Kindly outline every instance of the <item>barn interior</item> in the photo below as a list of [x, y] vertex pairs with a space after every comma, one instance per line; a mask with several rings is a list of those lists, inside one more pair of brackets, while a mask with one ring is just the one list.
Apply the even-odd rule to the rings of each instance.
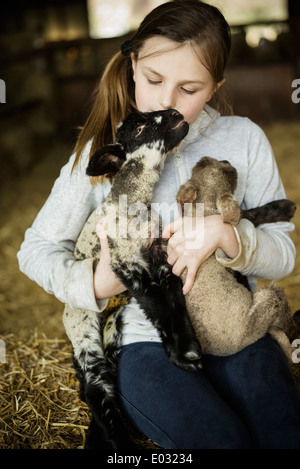
[[[61, 168], [68, 160], [73, 151], [80, 126], [84, 124], [92, 105], [93, 93], [106, 64], [125, 39], [129, 38], [145, 14], [161, 2], [157, 0], [29, 0], [16, 2], [7, 2], [1, 6], [0, 27], [0, 156], [1, 160], [0, 185], [0, 449], [38, 449], [83, 448], [89, 420], [89, 408], [78, 398], [78, 386], [72, 366], [72, 351], [62, 324], [63, 305], [20, 272], [16, 256], [27, 229], [32, 223], [46, 199]], [[261, 126], [271, 142], [288, 198], [292, 200], [300, 207], [300, 177], [299, 154], [300, 132], [300, 2], [296, 0], [259, 1], [241, 0], [216, 0], [209, 2], [220, 8], [229, 22], [232, 33], [232, 51], [226, 74], [225, 88], [235, 114], [248, 117]], [[300, 208], [294, 216], [295, 231], [291, 235], [297, 249], [296, 263], [293, 272], [278, 283], [286, 290], [292, 313], [300, 308]], [[300, 351], [290, 368], [300, 388]], [[143, 448], [156, 446], [137, 435], [137, 441]], [[260, 279], [259, 286], [269, 283]]]

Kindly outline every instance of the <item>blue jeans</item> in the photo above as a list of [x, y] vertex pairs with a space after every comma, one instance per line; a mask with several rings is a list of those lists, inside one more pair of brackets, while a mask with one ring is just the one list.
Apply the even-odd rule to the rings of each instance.
[[122, 408], [132, 422], [142, 433], [165, 449], [226, 449], [247, 448], [300, 449], [300, 396], [286, 360], [278, 344], [268, 335], [238, 353], [227, 357], [203, 356], [203, 369], [194, 373], [185, 371], [170, 363], [161, 344], [148, 342], [135, 343], [123, 347], [120, 356], [118, 375], [119, 394]]

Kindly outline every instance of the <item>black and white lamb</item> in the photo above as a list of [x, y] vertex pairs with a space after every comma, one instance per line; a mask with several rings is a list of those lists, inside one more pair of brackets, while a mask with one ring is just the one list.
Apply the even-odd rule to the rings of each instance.
[[[115, 174], [111, 190], [105, 201], [91, 214], [78, 239], [74, 254], [76, 259], [95, 258], [95, 263], [100, 254], [100, 243], [95, 231], [96, 223], [102, 221], [108, 237], [112, 269], [121, 280], [130, 294], [134, 296], [146, 315], [157, 329], [170, 360], [177, 365], [188, 370], [196, 370], [200, 364], [201, 348], [191, 325], [186, 309], [181, 280], [172, 273], [172, 268], [166, 261], [167, 256], [160, 239], [156, 238], [149, 248], [149, 239], [153, 230], [153, 213], [150, 209], [154, 185], [158, 181], [167, 153], [180, 143], [187, 133], [189, 128], [182, 115], [173, 109], [151, 113], [134, 112], [127, 117], [117, 130], [115, 143], [99, 150], [91, 158], [87, 170], [88, 176], [96, 176], [108, 174]], [[117, 411], [116, 381], [115, 383], [117, 356], [121, 343], [121, 335], [119, 331], [122, 324], [122, 307], [115, 309], [111, 321], [103, 314], [82, 310], [73, 310], [66, 304], [63, 320], [66, 330], [73, 346], [74, 360], [82, 385], [85, 398], [92, 412], [92, 419], [88, 446], [99, 429], [103, 430], [102, 438], [111, 443], [112, 447], [128, 447], [129, 443], [124, 437], [122, 422]], [[136, 210], [132, 216], [129, 210], [124, 213], [119, 209], [119, 200], [125, 193], [127, 197], [127, 206], [132, 207], [136, 204], [142, 204], [146, 208], [139, 220], [138, 232], [131, 233], [128, 228], [136, 224]], [[97, 435], [97, 445], [100, 446], [100, 440]]]

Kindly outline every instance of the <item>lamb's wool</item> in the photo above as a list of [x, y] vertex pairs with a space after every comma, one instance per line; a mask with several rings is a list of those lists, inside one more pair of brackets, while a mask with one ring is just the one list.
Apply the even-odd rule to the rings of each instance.
[[[198, 270], [193, 288], [186, 297], [187, 308], [198, 338], [202, 346], [202, 352], [217, 355], [229, 355], [237, 352], [269, 333], [278, 341], [290, 361], [292, 356], [292, 350], [288, 336], [296, 334], [297, 328], [291, 316], [287, 299], [283, 290], [275, 285], [263, 288], [257, 292], [253, 296], [249, 289], [237, 282], [232, 272], [225, 267], [212, 255], [202, 264]], [[194, 212], [197, 203], [203, 203], [205, 216], [221, 213], [224, 221], [237, 226], [242, 213], [233, 195], [237, 180], [236, 170], [227, 162], [218, 161], [209, 157], [201, 159], [193, 169], [191, 179], [180, 188], [177, 199], [179, 203], [193, 202]], [[269, 216], [266, 212], [264, 222], [274, 221], [274, 212]], [[183, 273], [183, 281], [187, 274]]]

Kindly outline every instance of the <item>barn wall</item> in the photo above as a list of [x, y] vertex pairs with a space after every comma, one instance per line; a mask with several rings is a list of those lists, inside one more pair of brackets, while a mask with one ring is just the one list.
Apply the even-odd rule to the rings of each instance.
[[[65, 1], [46, 0], [41, 2], [31, 0], [26, 3], [27, 7], [19, 10], [10, 5], [5, 5], [5, 10], [0, 19], [0, 77], [6, 83], [6, 104], [0, 104], [0, 123], [1, 127], [0, 154], [2, 165], [1, 178], [11, 177], [31, 167], [41, 155], [45, 146], [60, 138], [73, 145], [80, 125], [84, 123], [91, 105], [91, 95], [108, 60], [119, 48], [125, 37], [97, 40], [89, 38], [86, 5], [85, 0]], [[292, 120], [300, 118], [300, 104], [294, 104], [291, 98], [293, 90], [291, 86], [294, 79], [300, 78], [299, 53], [299, 2], [290, 0], [290, 31], [281, 34], [275, 42], [264, 41], [256, 48], [250, 48], [246, 44], [242, 26], [233, 36], [232, 54], [226, 75], [227, 81], [225, 87], [233, 102], [235, 113], [249, 117], [260, 124], [269, 123], [275, 120]]]

